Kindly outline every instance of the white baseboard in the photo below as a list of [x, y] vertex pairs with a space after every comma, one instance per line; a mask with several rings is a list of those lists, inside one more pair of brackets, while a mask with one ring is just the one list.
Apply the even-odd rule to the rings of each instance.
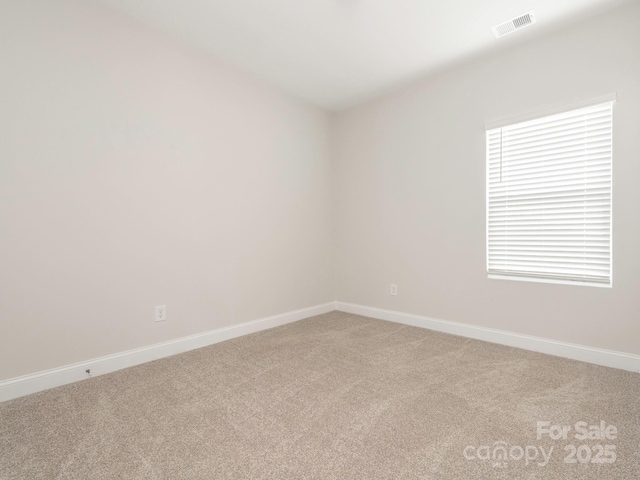
[[90, 369], [93, 377], [199, 348], [336, 310], [433, 330], [552, 355], [634, 372], [640, 372], [640, 355], [596, 348], [476, 326], [342, 302], [330, 302], [324, 304], [227, 327], [166, 342], [81, 362], [0, 382], [0, 402], [86, 379], [86, 370]]
[[613, 368], [636, 372], [640, 372], [640, 355], [631, 354], [574, 344], [504, 331], [409, 314], [342, 302], [336, 302], [336, 310], [423, 328], [509, 346], [571, 359]]
[[89, 378], [85, 370], [90, 369], [92, 377], [101, 375], [162, 358], [218, 343], [227, 340], [286, 324], [335, 310], [335, 302], [328, 303], [227, 327], [166, 342], [85, 361], [0, 382], [0, 402], [16, 398]]

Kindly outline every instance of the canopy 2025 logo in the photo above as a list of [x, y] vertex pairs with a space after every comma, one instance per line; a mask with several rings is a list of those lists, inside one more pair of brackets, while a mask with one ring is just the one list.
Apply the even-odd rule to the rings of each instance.
[[[599, 424], [590, 424], [584, 421], [579, 421], [572, 425], [552, 424], [548, 421], [538, 421], [536, 427], [536, 434], [537, 440], [549, 439], [555, 441], [569, 441], [573, 442], [564, 445], [564, 464], [600, 464], [613, 463], [617, 460], [616, 446], [610, 442], [617, 439], [618, 431], [616, 427], [601, 420]], [[494, 468], [507, 468], [509, 461], [523, 462], [525, 466], [534, 465], [538, 467], [546, 467], [551, 460], [556, 446], [551, 446], [546, 448], [538, 445], [508, 445], [506, 441], [499, 440], [490, 445], [475, 446], [471, 445], [466, 446], [463, 452], [464, 457], [470, 461], [490, 462]]]

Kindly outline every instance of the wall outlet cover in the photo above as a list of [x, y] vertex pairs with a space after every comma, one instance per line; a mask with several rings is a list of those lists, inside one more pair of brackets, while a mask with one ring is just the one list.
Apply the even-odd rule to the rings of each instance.
[[155, 306], [155, 321], [157, 322], [166, 320], [166, 305]]

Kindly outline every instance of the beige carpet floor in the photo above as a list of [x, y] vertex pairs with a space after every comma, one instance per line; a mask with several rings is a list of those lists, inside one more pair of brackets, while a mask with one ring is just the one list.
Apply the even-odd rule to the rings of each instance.
[[[0, 404], [0, 479], [168, 479], [510, 479], [589, 479], [640, 480], [640, 375], [338, 312], [332, 313]], [[582, 420], [588, 425], [613, 425], [618, 433], [609, 428], [609, 439], [576, 439]], [[571, 428], [566, 439], [537, 438], [537, 421]]]

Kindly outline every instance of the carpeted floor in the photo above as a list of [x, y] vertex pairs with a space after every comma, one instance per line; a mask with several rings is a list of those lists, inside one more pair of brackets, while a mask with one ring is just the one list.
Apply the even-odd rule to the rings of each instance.
[[[168, 479], [502, 479], [593, 479], [640, 480], [640, 375], [339, 312], [333, 312], [285, 326], [0, 404], [0, 479]], [[609, 438], [575, 439], [584, 420], [595, 436], [604, 420]], [[562, 431], [552, 426], [571, 426], [566, 439], [548, 437]], [[541, 425], [542, 438], [537, 438], [537, 422], [551, 422]]]

